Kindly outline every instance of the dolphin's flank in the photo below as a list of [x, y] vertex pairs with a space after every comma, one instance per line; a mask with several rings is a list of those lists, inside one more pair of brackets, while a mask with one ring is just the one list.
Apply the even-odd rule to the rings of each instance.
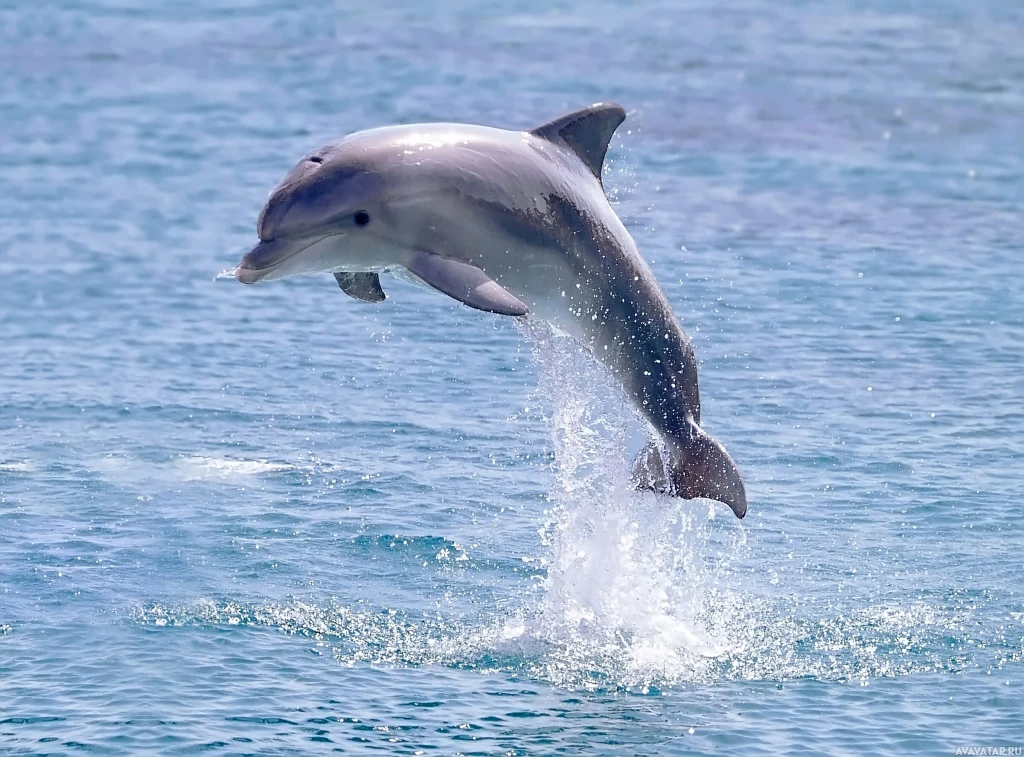
[[235, 269], [238, 280], [249, 284], [303, 274], [332, 272], [344, 293], [367, 303], [385, 299], [378, 274], [389, 271], [485, 312], [544, 320], [580, 339], [623, 386], [658, 436], [639, 456], [634, 471], [636, 486], [686, 498], [706, 497], [725, 503], [742, 519], [748, 504], [739, 470], [723, 446], [702, 429], [696, 363], [691, 343], [627, 230], [611, 208], [601, 184], [602, 167], [612, 134], [626, 116], [620, 105], [602, 103], [574, 112], [527, 132], [457, 124], [421, 124], [361, 131], [312, 151], [300, 161], [272, 194], [258, 218], [259, 242]]

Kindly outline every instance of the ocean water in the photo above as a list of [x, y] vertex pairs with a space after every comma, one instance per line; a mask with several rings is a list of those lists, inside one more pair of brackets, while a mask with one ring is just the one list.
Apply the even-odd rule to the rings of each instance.
[[[1024, 741], [1024, 595], [1024, 7], [1000, 0], [783, 3], [553, 2], [395, 4], [56, 0], [0, 8], [0, 753], [219, 754], [952, 754], [958, 746], [1019, 747]], [[441, 119], [524, 129], [600, 99], [622, 102], [630, 116], [613, 141], [604, 182], [697, 347], [706, 428], [726, 444], [746, 476], [751, 510], [742, 522], [712, 502], [671, 500], [629, 490], [628, 463], [643, 431], [621, 394], [571, 341], [535, 322], [519, 326], [386, 278], [387, 302], [368, 306], [345, 297], [328, 275], [247, 288], [218, 276], [255, 242], [255, 218], [269, 191], [303, 152], [355, 129]]]

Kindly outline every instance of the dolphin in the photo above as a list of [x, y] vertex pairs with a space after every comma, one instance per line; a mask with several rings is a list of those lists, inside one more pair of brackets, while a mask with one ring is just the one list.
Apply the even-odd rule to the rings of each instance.
[[346, 295], [369, 303], [385, 300], [379, 274], [390, 272], [447, 295], [472, 308], [501, 315], [542, 319], [580, 340], [616, 378], [657, 434], [636, 459], [633, 478], [637, 487], [689, 499], [703, 497], [727, 504], [739, 519], [747, 512], [744, 480], [724, 447], [702, 429], [696, 360], [692, 344], [629, 233], [608, 202], [600, 176], [611, 136], [627, 115], [618, 104], [601, 103], [567, 114], [528, 132], [450, 123], [392, 126], [358, 132], [307, 153], [275, 189], [258, 217], [259, 243], [243, 257], [234, 275], [248, 285], [303, 274], [331, 272]]

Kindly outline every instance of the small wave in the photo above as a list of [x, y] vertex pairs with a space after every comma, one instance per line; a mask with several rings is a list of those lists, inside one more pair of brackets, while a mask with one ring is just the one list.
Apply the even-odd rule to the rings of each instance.
[[263, 460], [252, 460], [211, 456], [185, 455], [158, 462], [150, 462], [129, 455], [108, 454], [91, 462], [90, 468], [108, 476], [144, 483], [163, 483], [177, 481], [198, 481], [212, 479], [246, 478], [294, 470], [296, 466], [290, 464]]
[[353, 539], [354, 545], [365, 550], [382, 550], [390, 552], [407, 554], [415, 560], [432, 559], [438, 562], [469, 562], [469, 557], [465, 549], [457, 543], [443, 537], [433, 536], [410, 536], [361, 534]]
[[35, 466], [33, 463], [26, 461], [4, 461], [0, 463], [0, 473], [29, 473], [35, 471]]
[[226, 478], [256, 476], [293, 470], [293, 465], [262, 460], [251, 460], [198, 456], [186, 456], [178, 459], [176, 467], [187, 480], [220, 477]]

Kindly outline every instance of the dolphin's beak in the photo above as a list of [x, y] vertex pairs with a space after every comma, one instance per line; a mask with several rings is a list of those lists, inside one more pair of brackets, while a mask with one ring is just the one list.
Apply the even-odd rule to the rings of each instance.
[[243, 257], [235, 272], [236, 279], [242, 283], [253, 284], [265, 279], [272, 277], [280, 265], [304, 250], [312, 244], [311, 240], [288, 239], [276, 239], [278, 240], [262, 241]]

